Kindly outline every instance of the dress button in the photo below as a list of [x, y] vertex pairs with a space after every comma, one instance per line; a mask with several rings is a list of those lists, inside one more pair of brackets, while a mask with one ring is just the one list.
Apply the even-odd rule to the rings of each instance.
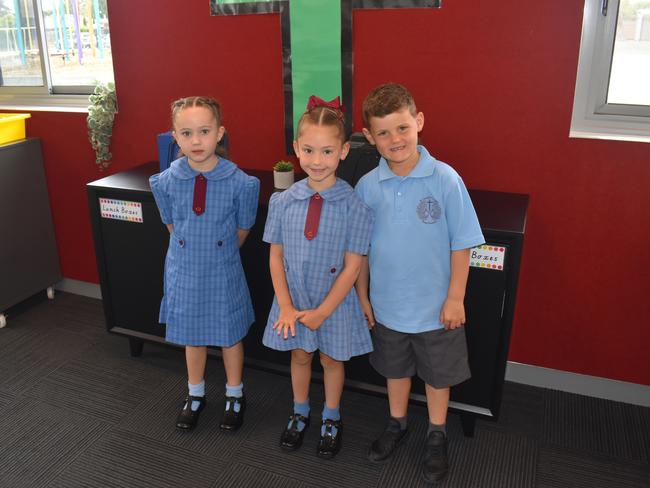
[[223, 240], [222, 242], [221, 240], [217, 242], [218, 247], [219, 246], [222, 246], [223, 244]]
[[336, 268], [334, 267], [333, 266], [330, 270], [330, 274], [331, 272], [332, 274], [336, 272]]
[[178, 243], [180, 247], [184, 247], [184, 240], [182, 239], [181, 238], [178, 242]]

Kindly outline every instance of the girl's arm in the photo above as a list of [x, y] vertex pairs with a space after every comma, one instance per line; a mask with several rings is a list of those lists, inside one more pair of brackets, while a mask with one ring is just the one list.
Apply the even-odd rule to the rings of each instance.
[[173, 232], [173, 224], [166, 224], [166, 226], [170, 234]]
[[361, 270], [363, 257], [364, 256], [346, 251], [344, 261], [344, 268], [336, 279], [325, 299], [317, 308], [298, 312], [296, 318], [307, 327], [312, 330], [316, 330], [322, 325], [323, 321], [329, 317], [348, 294], [358, 277]]
[[441, 310], [440, 321], [446, 329], [455, 329], [465, 324], [465, 319], [464, 300], [469, 271], [469, 259], [470, 249], [451, 251], [451, 275], [447, 298]]
[[269, 261], [270, 265], [270, 271], [273, 285], [280, 310], [279, 316], [273, 327], [279, 335], [283, 334], [283, 338], [287, 339], [290, 331], [292, 337], [295, 336], [295, 330], [296, 310], [293, 305], [288, 286], [284, 267], [283, 250], [283, 245], [279, 244], [271, 244]]
[[248, 235], [249, 235], [250, 229], [237, 229], [237, 234], [239, 245], [240, 248], [244, 243]]
[[368, 323], [368, 326], [371, 330], [375, 324], [374, 314], [372, 308], [369, 298], [368, 288], [369, 286], [369, 271], [368, 256], [362, 256], [362, 260], [360, 272], [355, 284], [356, 290], [362, 310]]

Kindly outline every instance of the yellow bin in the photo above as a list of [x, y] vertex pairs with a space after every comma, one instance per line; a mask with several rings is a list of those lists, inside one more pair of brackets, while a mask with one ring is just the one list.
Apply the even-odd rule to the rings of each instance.
[[0, 144], [3, 144], [19, 140], [25, 139], [26, 135], [25, 128], [25, 119], [30, 118], [31, 114], [16, 114], [0, 113]]

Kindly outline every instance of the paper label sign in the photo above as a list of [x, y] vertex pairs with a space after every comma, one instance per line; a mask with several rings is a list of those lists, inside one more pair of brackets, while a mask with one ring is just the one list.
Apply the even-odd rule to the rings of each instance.
[[488, 244], [485, 244], [480, 246], [475, 247], [470, 250], [470, 266], [478, 268], [490, 269], [503, 272], [504, 266], [506, 247]]
[[132, 222], [143, 223], [142, 204], [139, 202], [135, 202], [103, 198], [99, 198], [101, 218], [123, 220]]

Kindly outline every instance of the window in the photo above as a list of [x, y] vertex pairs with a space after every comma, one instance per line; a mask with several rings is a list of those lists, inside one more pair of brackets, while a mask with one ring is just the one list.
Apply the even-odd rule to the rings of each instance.
[[18, 109], [85, 110], [88, 104], [88, 96], [98, 82], [106, 83], [113, 81], [113, 73], [107, 9], [107, 0], [0, 0], [0, 107]]
[[643, 141], [650, 142], [650, 0], [585, 0], [582, 36], [570, 136]]

